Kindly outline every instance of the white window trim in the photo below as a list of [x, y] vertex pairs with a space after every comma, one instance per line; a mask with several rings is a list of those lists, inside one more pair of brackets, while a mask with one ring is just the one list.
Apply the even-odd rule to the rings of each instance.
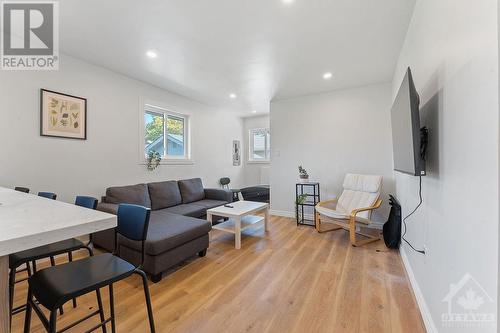
[[195, 163], [192, 157], [191, 148], [191, 115], [187, 113], [172, 111], [173, 108], [162, 105], [162, 103], [140, 99], [139, 108], [139, 158], [138, 160], [140, 165], [147, 165], [146, 154], [144, 144], [144, 137], [145, 133], [144, 128], [145, 125], [144, 120], [144, 113], [147, 111], [166, 114], [183, 118], [184, 120], [184, 134], [185, 156], [163, 156], [160, 165], [193, 165]]
[[[271, 159], [270, 152], [268, 157], [264, 159], [254, 159], [253, 157], [254, 137], [253, 133], [259, 131], [265, 131], [270, 134], [270, 129], [268, 128], [251, 128], [253, 129], [249, 129], [248, 136], [249, 136], [248, 143], [249, 141], [248, 150], [248, 158], [247, 163], [250, 164], [269, 164]], [[267, 147], [267, 137], [266, 135], [265, 144], [265, 150]]]

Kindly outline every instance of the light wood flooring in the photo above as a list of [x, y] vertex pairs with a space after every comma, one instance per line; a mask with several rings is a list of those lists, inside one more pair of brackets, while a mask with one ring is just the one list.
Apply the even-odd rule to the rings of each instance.
[[[169, 273], [157, 284], [149, 283], [158, 332], [372, 332], [425, 332], [421, 318], [398, 252], [386, 249], [382, 241], [358, 248], [350, 247], [348, 234], [342, 230], [320, 235], [311, 227], [297, 227], [292, 219], [272, 216], [269, 231], [264, 237], [262, 229], [247, 232], [242, 238], [242, 250], [234, 250], [234, 239], [232, 235], [214, 231], [207, 256], [203, 258], [194, 258]], [[118, 333], [148, 332], [147, 317], [141, 283], [136, 276], [115, 285], [115, 301]], [[95, 292], [78, 299], [78, 307], [73, 309], [70, 302], [65, 305], [65, 313], [57, 323], [60, 328], [88, 313], [96, 306]], [[16, 304], [24, 303], [26, 295], [26, 283], [18, 283], [16, 287]], [[24, 317], [24, 313], [14, 316], [13, 332], [22, 332]], [[74, 328], [67, 332], [81, 332], [97, 323], [97, 318]], [[44, 332], [37, 316], [33, 313], [32, 332]], [[103, 288], [104, 307], [108, 309], [108, 290]]]

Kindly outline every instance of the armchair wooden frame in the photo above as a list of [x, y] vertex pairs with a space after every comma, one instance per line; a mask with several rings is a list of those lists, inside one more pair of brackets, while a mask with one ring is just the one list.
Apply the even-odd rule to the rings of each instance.
[[[337, 230], [342, 229], [349, 231], [350, 235], [350, 239], [351, 245], [356, 247], [360, 246], [379, 240], [380, 238], [379, 233], [375, 236], [368, 233], [361, 232], [357, 232], [356, 229], [357, 224], [366, 225], [370, 224], [370, 220], [356, 220], [357, 215], [361, 212], [368, 211], [372, 211], [379, 208], [382, 203], [382, 199], [377, 199], [373, 205], [369, 207], [360, 208], [352, 210], [348, 218], [344, 219], [340, 219], [329, 217], [327, 218], [336, 225], [335, 227], [323, 230], [321, 228], [321, 214], [317, 211], [314, 213], [316, 214], [315, 223], [316, 230], [320, 233], [324, 233]], [[329, 200], [318, 203], [318, 206], [323, 207], [327, 205], [336, 203], [339, 200], [337, 199]], [[367, 237], [366, 239], [360, 240], [357, 239], [357, 234]]]

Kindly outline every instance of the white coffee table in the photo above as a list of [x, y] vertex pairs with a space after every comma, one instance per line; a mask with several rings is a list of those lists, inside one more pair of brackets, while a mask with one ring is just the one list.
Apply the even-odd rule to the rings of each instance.
[[[213, 229], [219, 230], [224, 232], [233, 233], [235, 236], [235, 249], [241, 249], [241, 231], [250, 228], [258, 227], [264, 225], [264, 230], [268, 232], [269, 212], [269, 204], [265, 203], [248, 201], [239, 201], [228, 204], [233, 207], [232, 208], [224, 206], [217, 207], [207, 210], [207, 219], [211, 224], [213, 216], [229, 217], [228, 221], [212, 226]], [[264, 217], [256, 215], [258, 213], [264, 213]]]

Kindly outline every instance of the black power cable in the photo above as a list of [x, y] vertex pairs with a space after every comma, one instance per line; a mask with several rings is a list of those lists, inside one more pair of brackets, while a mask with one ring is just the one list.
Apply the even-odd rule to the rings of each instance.
[[406, 220], [415, 213], [422, 204], [423, 203], [422, 192], [422, 176], [419, 176], [419, 202], [415, 209], [410, 213], [403, 219], [404, 231], [402, 235], [402, 239], [416, 252], [423, 254], [425, 254], [425, 250], [417, 250], [409, 241], [405, 239], [405, 237], [407, 230]]

